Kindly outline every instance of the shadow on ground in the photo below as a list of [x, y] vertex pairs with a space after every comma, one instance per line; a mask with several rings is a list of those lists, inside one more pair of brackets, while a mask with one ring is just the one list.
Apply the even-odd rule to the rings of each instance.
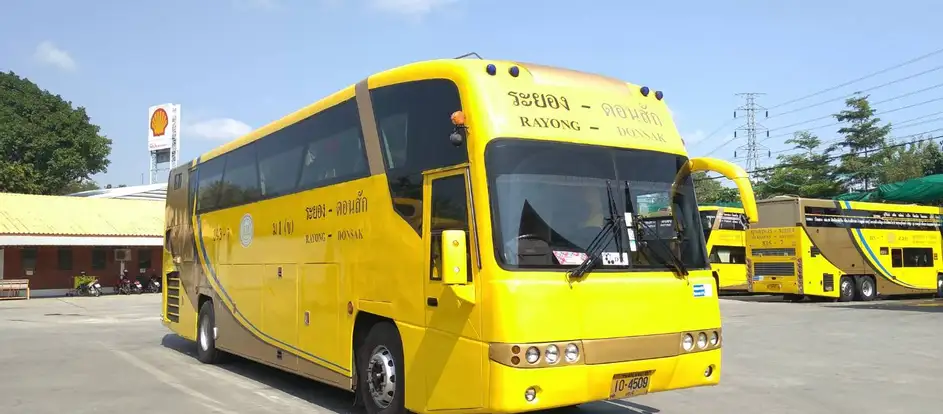
[[[233, 355], [226, 363], [216, 365], [220, 368], [286, 393], [320, 407], [344, 414], [363, 414], [364, 410], [353, 407], [353, 394], [300, 376]], [[537, 412], [547, 414], [589, 413], [598, 414], [618, 413], [641, 414], [652, 414], [661, 413], [659, 409], [627, 401], [620, 401], [599, 402], [576, 407], [547, 410]], [[175, 334], [167, 334], [162, 339], [161, 343], [164, 347], [197, 360], [196, 344]]]

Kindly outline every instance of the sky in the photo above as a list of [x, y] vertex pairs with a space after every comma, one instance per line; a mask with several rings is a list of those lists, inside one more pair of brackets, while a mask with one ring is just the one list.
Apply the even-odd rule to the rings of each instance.
[[581, 2], [550, 0], [143, 0], [5, 0], [0, 15], [0, 71], [12, 71], [87, 110], [92, 120], [113, 142], [108, 171], [93, 177], [100, 185], [136, 185], [147, 181], [147, 107], [170, 102], [182, 105], [182, 160], [186, 160], [380, 71], [415, 61], [453, 57], [473, 51], [486, 58], [532, 62], [603, 74], [662, 91], [691, 154], [735, 160], [735, 149], [746, 142], [743, 133], [732, 134], [745, 120], [732, 114], [744, 101], [737, 93], [758, 92], [757, 103], [770, 110], [759, 113], [761, 125], [770, 130], [760, 165], [770, 165], [776, 156], [789, 152], [784, 140], [796, 130], [810, 129], [825, 141], [835, 140], [834, 119], [820, 119], [841, 110], [843, 98], [866, 89], [882, 119], [899, 125], [892, 134], [904, 140], [924, 131], [943, 136], [943, 53], [797, 102], [787, 103], [943, 48], [943, 2], [899, 0], [892, 3], [864, 0], [766, 2], [753, 0], [669, 1], [586, 0]]

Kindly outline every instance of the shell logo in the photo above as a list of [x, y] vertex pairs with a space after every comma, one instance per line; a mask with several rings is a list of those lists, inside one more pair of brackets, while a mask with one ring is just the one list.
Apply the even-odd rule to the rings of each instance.
[[153, 136], [161, 136], [165, 134], [167, 127], [169, 123], [169, 118], [167, 112], [162, 108], [158, 108], [152, 115], [150, 121], [150, 128], [152, 132]]

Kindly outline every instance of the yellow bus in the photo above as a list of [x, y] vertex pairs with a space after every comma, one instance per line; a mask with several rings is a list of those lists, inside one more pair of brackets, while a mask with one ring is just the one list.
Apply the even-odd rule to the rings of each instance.
[[939, 207], [781, 197], [756, 202], [762, 219], [747, 231], [748, 279], [750, 292], [781, 294], [788, 300], [801, 300], [805, 295], [813, 299], [836, 299], [844, 302], [856, 300], [871, 301], [880, 295], [884, 296], [931, 293], [943, 290], [943, 262], [940, 258], [941, 244], [940, 211]]
[[719, 290], [724, 291], [747, 291], [746, 260], [745, 233], [748, 226], [748, 221], [742, 208], [716, 206], [700, 206], [699, 208], [712, 270]]
[[[212, 364], [228, 352], [354, 392], [355, 401], [371, 413], [432, 412], [522, 412], [718, 383], [721, 371], [721, 321], [697, 209], [691, 171], [716, 171], [736, 182], [751, 220], [756, 219], [752, 188], [743, 169], [722, 160], [689, 158], [660, 91], [601, 76], [563, 69], [503, 61], [451, 59], [415, 63], [378, 73], [171, 170], [168, 187], [163, 324], [183, 337], [196, 341], [199, 360]], [[670, 206], [673, 235], [668, 239], [648, 236], [643, 218], [655, 202]]]

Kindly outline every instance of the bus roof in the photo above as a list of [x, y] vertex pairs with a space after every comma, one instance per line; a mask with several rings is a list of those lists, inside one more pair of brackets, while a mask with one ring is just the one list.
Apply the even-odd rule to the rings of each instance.
[[[581, 89], [610, 90], [614, 88], [639, 89], [639, 86], [612, 77], [569, 69], [543, 65], [502, 60], [454, 59], [439, 59], [414, 62], [389, 69], [370, 75], [366, 80], [371, 89], [411, 80], [430, 79], [445, 75], [466, 80], [474, 84], [483, 84], [487, 78], [496, 78], [489, 66], [493, 66], [496, 71], [509, 71], [511, 67], [518, 67], [521, 74], [526, 73], [533, 78], [534, 82], [545, 86]], [[355, 97], [355, 85], [351, 84], [319, 100], [200, 155], [194, 163], [203, 162], [252, 142], [328, 108]], [[664, 142], [649, 144], [651, 150], [660, 146], [673, 150], [669, 152], [678, 152], [677, 145], [665, 147]], [[674, 127], [673, 121], [669, 119], [670, 127]], [[658, 100], [662, 101], [660, 91]]]

